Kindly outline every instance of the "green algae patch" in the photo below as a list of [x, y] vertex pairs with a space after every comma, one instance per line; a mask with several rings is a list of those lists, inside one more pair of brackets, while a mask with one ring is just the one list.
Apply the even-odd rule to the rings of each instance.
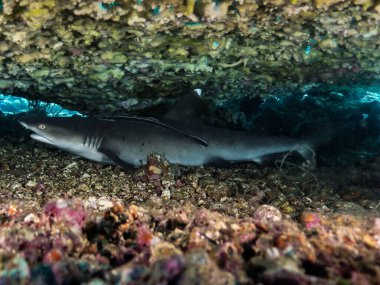
[[11, 80], [0, 80], [0, 89], [2, 89], [9, 88], [14, 86], [14, 82]]
[[28, 26], [34, 30], [36, 30], [40, 28], [44, 25], [46, 21], [53, 19], [55, 16], [55, 12], [56, 0], [41, 0], [39, 1], [35, 1], [31, 2], [27, 1], [21, 1], [20, 6], [24, 6], [28, 9], [22, 15], [23, 20], [25, 21]]
[[118, 64], [122, 64], [127, 62], [127, 57], [123, 54], [120, 52], [107, 51], [103, 53], [100, 55], [101, 59], [110, 63]]
[[124, 75], [124, 71], [118, 68], [113, 68], [115, 69], [108, 70], [101, 72], [94, 73], [89, 75], [89, 78], [95, 81], [106, 82], [110, 80], [117, 80], [121, 79]]
[[47, 77], [49, 75], [50, 71], [49, 69], [39, 69], [41, 70], [37, 70], [30, 74], [30, 76], [34, 77], [35, 78], [40, 78]]

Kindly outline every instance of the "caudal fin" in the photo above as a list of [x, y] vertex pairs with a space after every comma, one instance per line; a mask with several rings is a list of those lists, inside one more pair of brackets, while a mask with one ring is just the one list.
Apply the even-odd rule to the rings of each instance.
[[316, 153], [312, 146], [308, 144], [297, 144], [284, 155], [281, 160], [276, 160], [275, 164], [281, 168], [284, 164], [289, 162], [286, 161], [287, 159], [291, 153], [296, 152], [300, 155], [301, 155], [304, 160], [304, 161], [301, 166], [306, 169], [314, 169], [316, 166]]

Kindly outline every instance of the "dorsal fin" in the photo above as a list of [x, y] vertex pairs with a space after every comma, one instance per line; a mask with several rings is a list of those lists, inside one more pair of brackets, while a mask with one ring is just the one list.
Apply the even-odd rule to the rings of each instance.
[[162, 128], [170, 130], [182, 135], [191, 139], [196, 143], [203, 147], [208, 147], [208, 142], [203, 139], [185, 132], [172, 126], [162, 122], [161, 121], [154, 118], [146, 117], [123, 116], [118, 115], [119, 116], [95, 116], [94, 118], [101, 120], [107, 121], [111, 121], [124, 120], [132, 122], [137, 122], [155, 126], [158, 126]]
[[201, 97], [201, 93], [202, 93], [201, 89], [194, 89], [190, 94], [186, 95], [178, 100], [171, 109], [167, 112], [163, 118], [166, 120], [175, 121], [199, 121], [198, 115], [200, 107], [202, 102]]

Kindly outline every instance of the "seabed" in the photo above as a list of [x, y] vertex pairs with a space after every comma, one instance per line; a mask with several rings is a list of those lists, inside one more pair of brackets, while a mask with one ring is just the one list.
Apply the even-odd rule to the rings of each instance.
[[26, 137], [5, 135], [1, 138], [0, 183], [0, 226], [1, 284], [253, 284], [376, 284], [380, 279], [379, 261], [380, 209], [376, 187], [380, 162], [375, 160], [370, 166], [334, 167], [320, 167], [311, 172], [285, 166], [281, 169], [250, 164], [238, 164], [228, 168], [200, 167], [187, 167], [167, 164], [155, 155], [150, 156], [148, 165], [132, 170], [95, 163], [39, 144]]

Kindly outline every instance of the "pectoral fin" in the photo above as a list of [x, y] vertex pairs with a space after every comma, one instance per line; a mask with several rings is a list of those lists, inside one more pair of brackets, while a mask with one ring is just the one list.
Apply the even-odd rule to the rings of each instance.
[[136, 166], [123, 160], [119, 157], [119, 154], [109, 149], [105, 148], [99, 148], [98, 151], [102, 153], [115, 163], [123, 168], [128, 169], [136, 168], [134, 167]]

